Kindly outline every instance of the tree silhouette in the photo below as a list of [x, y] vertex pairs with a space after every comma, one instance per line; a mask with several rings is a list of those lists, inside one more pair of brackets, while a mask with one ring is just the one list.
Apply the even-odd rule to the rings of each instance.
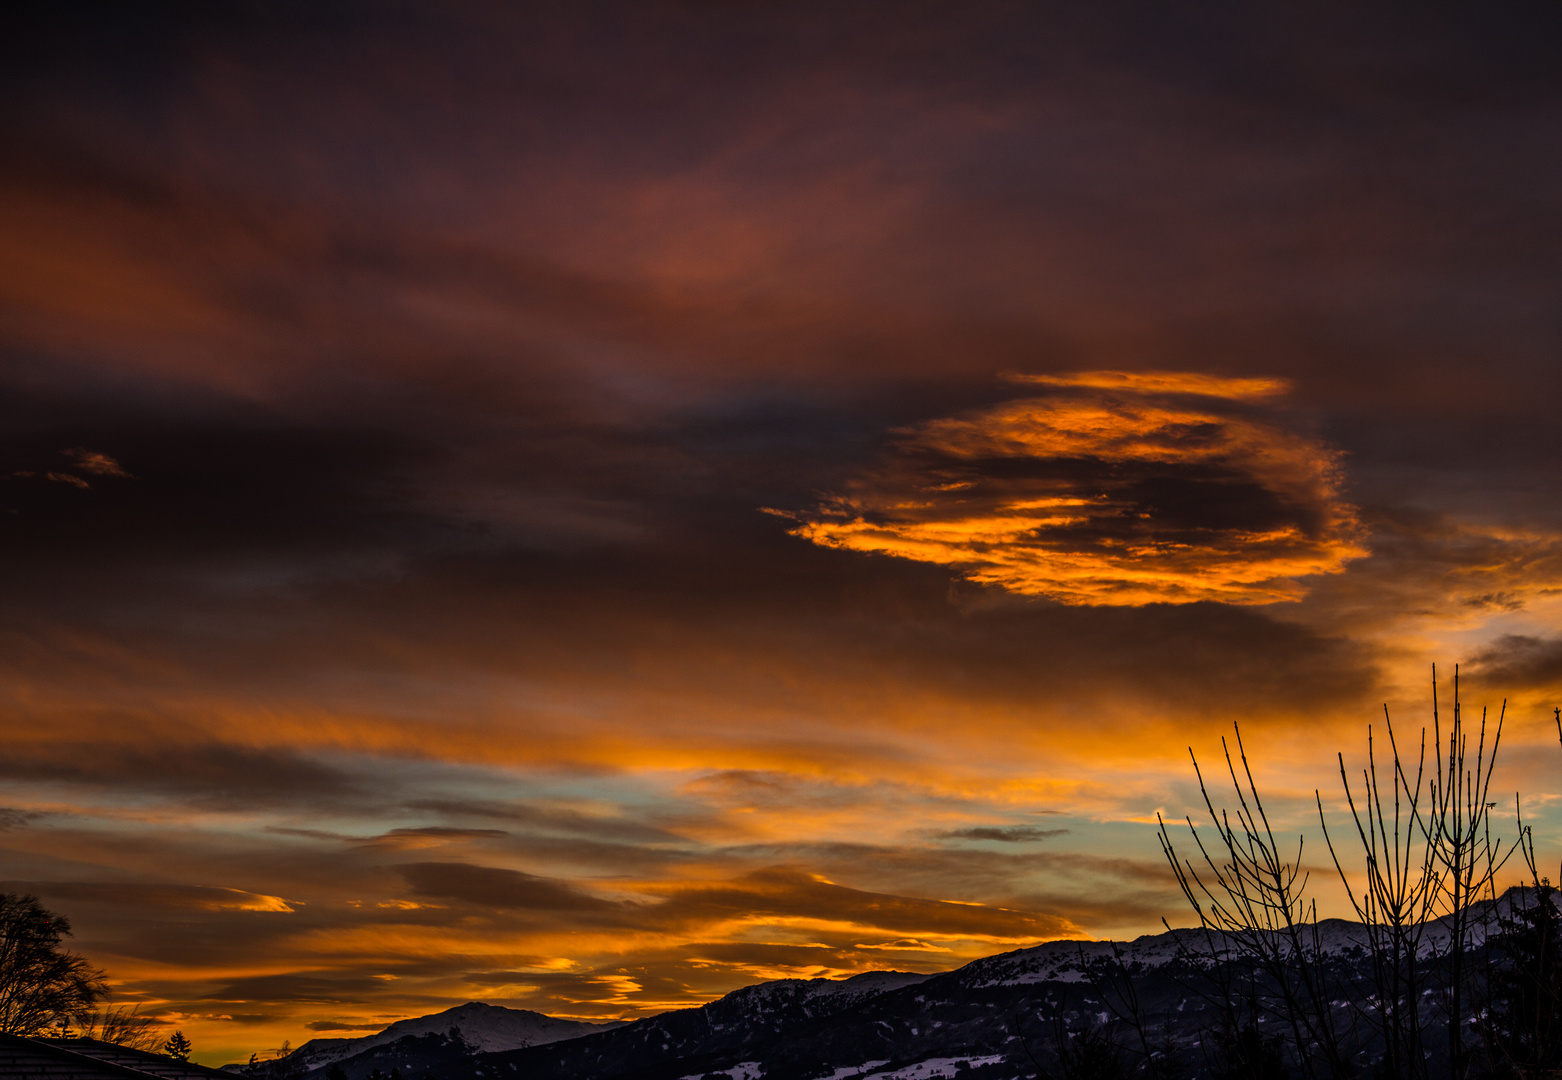
[[260, 1059], [257, 1054], [252, 1054], [248, 1064], [242, 1069], [243, 1073], [252, 1077], [260, 1077], [266, 1080], [299, 1080], [307, 1071], [304, 1063], [293, 1056], [293, 1049], [289, 1041], [285, 1040], [274, 1052], [270, 1059]]
[[1543, 879], [1533, 891], [1524, 888], [1517, 895], [1509, 915], [1499, 919], [1500, 932], [1494, 938], [1500, 957], [1491, 975], [1486, 1022], [1499, 1075], [1551, 1075], [1562, 1066], [1562, 939], [1562, 917], [1554, 901], [1555, 888]]
[[92, 967], [84, 958], [63, 950], [61, 940], [71, 932], [68, 919], [44, 908], [36, 896], [0, 893], [0, 1032], [33, 1036], [52, 1022], [73, 1021], [83, 1024], [91, 1022], [95, 1004], [108, 994], [104, 972]]
[[183, 1034], [182, 1030], [177, 1030], [164, 1044], [161, 1052], [170, 1057], [182, 1061], [187, 1061], [192, 1048], [190, 1042]]

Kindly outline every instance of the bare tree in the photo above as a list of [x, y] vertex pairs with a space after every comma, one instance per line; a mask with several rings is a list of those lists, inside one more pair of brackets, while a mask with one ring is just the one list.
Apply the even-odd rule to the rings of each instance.
[[[1368, 754], [1359, 789], [1354, 789], [1342, 755], [1337, 755], [1342, 787], [1363, 855], [1363, 880], [1358, 888], [1341, 862], [1340, 851], [1330, 833], [1320, 791], [1314, 791], [1320, 822], [1333, 863], [1361, 925], [1370, 962], [1371, 994], [1355, 995], [1383, 1042], [1382, 1076], [1410, 1080], [1429, 1076], [1421, 995], [1430, 976], [1422, 963], [1425, 928], [1442, 893], [1438, 846], [1445, 836], [1435, 804], [1437, 788], [1428, 796], [1426, 781], [1426, 734], [1423, 729], [1412, 779], [1385, 706], [1385, 727], [1391, 753], [1382, 777], [1372, 727], [1368, 728]], [[1430, 809], [1422, 804], [1426, 798], [1435, 803]]]
[[[1377, 1073], [1392, 1080], [1426, 1080], [1434, 1075], [1467, 1077], [1477, 1065], [1466, 1035], [1491, 1003], [1483, 985], [1490, 969], [1477, 955], [1492, 933], [1498, 874], [1516, 849], [1524, 851], [1538, 888], [1545, 883], [1534, 866], [1532, 841], [1522, 823], [1517, 847], [1492, 834], [1490, 790], [1506, 707], [1490, 726], [1484, 709], [1478, 726], [1467, 725], [1455, 672], [1452, 724], [1439, 712], [1434, 668], [1432, 732], [1423, 728], [1412, 758], [1384, 708], [1386, 746], [1369, 726], [1366, 763], [1357, 782], [1337, 754], [1342, 788], [1362, 857], [1359, 872], [1330, 827], [1320, 791], [1314, 797], [1330, 856], [1360, 924], [1366, 974], [1348, 976], [1344, 964], [1328, 962], [1320, 941], [1314, 903], [1306, 897], [1300, 837], [1292, 859], [1280, 851], [1237, 731], [1236, 758], [1222, 740], [1237, 810], [1217, 810], [1195, 758], [1194, 767], [1217, 842], [1209, 844], [1187, 819], [1199, 860], [1179, 858], [1164, 822], [1160, 830], [1164, 852], [1211, 945], [1210, 968], [1223, 979], [1228, 999], [1233, 976], [1218, 971], [1235, 960], [1263, 977], [1256, 1001], [1290, 1025], [1292, 1055], [1308, 1077], [1349, 1076], [1362, 1052], [1381, 1056]], [[1348, 1053], [1339, 1034], [1361, 1021], [1377, 1036], [1372, 1047], [1352, 1037]], [[1241, 1003], [1227, 1001], [1227, 1039]]]
[[1441, 950], [1443, 975], [1440, 998], [1447, 1025], [1450, 1075], [1460, 1078], [1471, 1070], [1471, 1058], [1464, 1031], [1476, 1006], [1472, 949], [1486, 941], [1495, 907], [1497, 876], [1515, 848], [1492, 836], [1490, 811], [1498, 805], [1489, 796], [1507, 706], [1504, 700], [1488, 743], [1488, 716], [1483, 708], [1473, 750], [1465, 726], [1459, 692], [1459, 673], [1455, 667], [1452, 721], [1444, 740], [1433, 671], [1433, 735], [1441, 755], [1440, 767], [1429, 779], [1430, 815], [1427, 837], [1440, 874], [1435, 907], [1447, 929], [1447, 939]]
[[[1190, 754], [1216, 842], [1208, 845], [1190, 817], [1185, 820], [1199, 855], [1198, 863], [1180, 856], [1163, 819], [1158, 830], [1163, 850], [1183, 892], [1206, 931], [1221, 938], [1225, 947], [1262, 978], [1255, 986], [1254, 1002], [1290, 1026], [1293, 1052], [1303, 1073], [1312, 1080], [1345, 1077], [1353, 1072], [1342, 1046], [1314, 903], [1305, 896], [1308, 876], [1302, 869], [1302, 838], [1298, 838], [1294, 859], [1281, 850], [1249, 766], [1239, 728], [1235, 732], [1237, 760], [1223, 737], [1222, 746], [1236, 804], [1236, 810], [1217, 809], [1191, 747]], [[1243, 767], [1240, 777], [1235, 767], [1238, 758]]]
[[[1528, 869], [1530, 885], [1509, 893], [1508, 911], [1498, 911], [1495, 945], [1487, 949], [1486, 980], [1482, 1003], [1482, 1031], [1493, 1074], [1513, 1076], [1554, 1075], [1562, 1066], [1562, 913], [1558, 910], [1556, 885], [1540, 871], [1532, 828], [1524, 823], [1521, 803], [1515, 795], [1519, 832], [1517, 847]], [[1553, 711], [1559, 737], [1562, 742], [1562, 708]]]
[[56, 1021], [69, 1020], [84, 1024], [91, 1021], [95, 1004], [108, 994], [104, 973], [90, 965], [83, 957], [65, 951], [60, 943], [71, 932], [68, 919], [44, 908], [36, 896], [0, 893], [0, 1031], [31, 1036]]

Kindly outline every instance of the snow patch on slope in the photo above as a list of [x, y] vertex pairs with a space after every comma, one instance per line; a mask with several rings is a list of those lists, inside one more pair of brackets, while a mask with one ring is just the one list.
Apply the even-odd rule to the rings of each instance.
[[757, 1061], [741, 1062], [736, 1065], [724, 1070], [717, 1070], [713, 1073], [698, 1073], [680, 1078], [680, 1080], [700, 1080], [704, 1077], [712, 1075], [724, 1075], [729, 1077], [733, 1080], [758, 1080], [762, 1075], [761, 1063]]
[[991, 1055], [979, 1057], [968, 1057], [932, 1058], [907, 1066], [884, 1072], [872, 1073], [864, 1080], [933, 1080], [937, 1078], [952, 1078], [962, 1069], [999, 1063], [1005, 1060], [1004, 1055]]

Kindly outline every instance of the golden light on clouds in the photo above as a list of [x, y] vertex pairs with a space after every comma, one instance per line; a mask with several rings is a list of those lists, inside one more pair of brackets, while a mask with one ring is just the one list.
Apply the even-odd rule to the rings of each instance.
[[1263, 400], [1285, 394], [1291, 386], [1285, 379], [1259, 377], [1233, 378], [1194, 372], [1142, 372], [1092, 371], [1060, 375], [1009, 373], [1003, 377], [1009, 382], [1054, 387], [1075, 387], [1109, 391], [1123, 391], [1139, 394], [1188, 394], [1237, 400]]
[[1102, 372], [1013, 378], [1052, 391], [902, 430], [886, 462], [805, 516], [793, 533], [821, 545], [956, 567], [971, 581], [1076, 605], [1133, 605], [1214, 601], [1232, 604], [1263, 604], [1302, 598], [1307, 576], [1340, 573], [1348, 562], [1365, 555], [1356, 509], [1342, 498], [1339, 453], [1253, 412], [1250, 403], [1275, 397], [1286, 389], [1283, 380], [1225, 378], [1178, 372]]
[[[111, 973], [118, 1003], [185, 1031], [208, 1064], [478, 1000], [582, 1018], [627, 1018], [703, 1002], [760, 978], [942, 969], [1045, 938], [1137, 935], [1184, 911], [1152, 824], [1199, 804], [1186, 749], [1209, 755], [1238, 720], [1286, 825], [1316, 821], [1314, 795], [1387, 701], [1397, 721], [1424, 711], [1429, 664], [1461, 665], [1470, 702], [1511, 705], [1503, 754], [1540, 776], [1562, 693], [1562, 521], [1553, 248], [1540, 175], [1554, 142], [1547, 123], [1493, 123], [1492, 101], [1531, 101], [1550, 54], [1509, 55], [1510, 34], [1415, 28], [1431, 66], [1352, 46], [1362, 69], [1340, 96], [1338, 37], [1274, 23], [1179, 51], [1133, 20], [1049, 20], [1045, 6], [951, 7], [933, 17], [789, 14], [786, 5], [708, 5], [696, 22], [650, 5], [619, 28], [588, 7], [446, 5], [412, 23], [349, 2], [322, 50], [320, 21], [285, 4], [145, 23], [49, 16], [49, 37], [17, 36], [0, 203], [0, 545], [0, 892], [32, 892], [74, 922], [73, 948]], [[1520, 81], [1425, 94], [1439, 56], [1465, 70]], [[1550, 774], [1522, 787], [1541, 823], [1562, 807]], [[1259, 44], [1296, 62], [1256, 67], [1243, 58]]]

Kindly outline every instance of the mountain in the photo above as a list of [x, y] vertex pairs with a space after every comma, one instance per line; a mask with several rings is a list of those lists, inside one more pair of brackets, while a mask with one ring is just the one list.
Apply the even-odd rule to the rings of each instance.
[[[698, 1008], [673, 1011], [626, 1024], [590, 1025], [474, 1003], [391, 1027], [364, 1040], [313, 1040], [295, 1054], [317, 1080], [334, 1061], [354, 1080], [397, 1069], [406, 1080], [834, 1080], [1018, 1080], [1038, 1074], [1036, 1058], [1049, 1059], [1068, 1033], [1093, 1029], [1126, 1046], [1152, 1045], [1198, 1072], [1221, 1013], [1211, 974], [1242, 987], [1265, 977], [1235, 960], [1213, 968], [1197, 958], [1222, 940], [1198, 930], [1177, 930], [1124, 943], [1057, 941], [976, 960], [956, 970], [929, 975], [880, 970], [843, 980], [779, 980], [745, 987]], [[1353, 921], [1325, 920], [1315, 927], [1327, 981], [1344, 990], [1332, 1006], [1343, 1029], [1357, 1020], [1350, 994], [1369, 990], [1371, 959], [1364, 947], [1366, 929]], [[1427, 972], [1442, 964], [1449, 933], [1445, 918], [1424, 925], [1420, 963]], [[1494, 926], [1515, 912], [1512, 892], [1494, 905], [1478, 905], [1476, 924]], [[1350, 1052], [1366, 1072], [1377, 1054], [1369, 1026]], [[1136, 996], [1142, 1031], [1122, 1021], [1130, 992]], [[1266, 1042], [1279, 1025], [1271, 1020], [1257, 1034]]]
[[[1179, 1057], [1197, 1072], [1221, 1014], [1210, 971], [1240, 987], [1257, 974], [1237, 960], [1212, 969], [1195, 958], [1221, 939], [1196, 930], [1177, 930], [1124, 943], [1057, 941], [980, 959], [955, 970], [929, 976], [877, 971], [846, 980], [783, 980], [746, 987], [699, 1008], [669, 1012], [567, 1042], [481, 1055], [449, 1063], [431, 1075], [443, 1080], [809, 1080], [1015, 1080], [1037, 1075], [1036, 1057], [1049, 1058], [1068, 1032], [1096, 1029], [1124, 1046], [1150, 1045]], [[1360, 923], [1326, 919], [1315, 927], [1328, 985], [1347, 989], [1332, 1003], [1342, 1030], [1351, 1025], [1357, 1007], [1348, 996], [1371, 988], [1371, 960]], [[1435, 968], [1448, 939], [1446, 919], [1425, 924], [1423, 970]], [[1349, 1052], [1365, 1069], [1381, 1050], [1368, 1027]], [[1512, 893], [1495, 905], [1483, 905], [1478, 922], [1492, 923], [1512, 911]], [[1137, 998], [1143, 1034], [1123, 1021], [1129, 991]], [[1277, 1035], [1278, 1021], [1260, 1021], [1260, 1040]]]
[[[599, 1024], [570, 1020], [473, 1001], [435, 1014], [396, 1022], [374, 1035], [358, 1038], [320, 1038], [304, 1043], [287, 1059], [296, 1070], [316, 1072], [339, 1063], [351, 1079], [369, 1073], [375, 1066], [388, 1073], [392, 1062], [406, 1075], [420, 1075], [425, 1071], [421, 1058], [456, 1059], [476, 1054], [542, 1045], [607, 1030], [623, 1022]], [[459, 1039], [452, 1038], [452, 1031], [459, 1032]]]
[[[979, 960], [954, 971], [929, 976], [877, 971], [846, 980], [782, 980], [744, 988], [700, 1008], [665, 1013], [567, 1043], [480, 1056], [439, 1071], [440, 1080], [754, 1080], [842, 1080], [870, 1076], [877, 1080], [933, 1080], [958, 1074], [962, 1080], [1006, 1080], [1035, 1073], [1015, 1032], [1014, 1015], [1023, 1014], [1027, 1040], [1038, 1041], [1050, 1036], [1037, 1025], [1036, 1015], [1066, 997], [1076, 1011], [1107, 1012], [1087, 980], [1115, 964], [1109, 943], [1060, 941]], [[1143, 972], [1179, 962], [1173, 934], [1140, 939], [1123, 947], [1125, 961]], [[1167, 995], [1164, 987], [1151, 995], [1159, 1005]]]

